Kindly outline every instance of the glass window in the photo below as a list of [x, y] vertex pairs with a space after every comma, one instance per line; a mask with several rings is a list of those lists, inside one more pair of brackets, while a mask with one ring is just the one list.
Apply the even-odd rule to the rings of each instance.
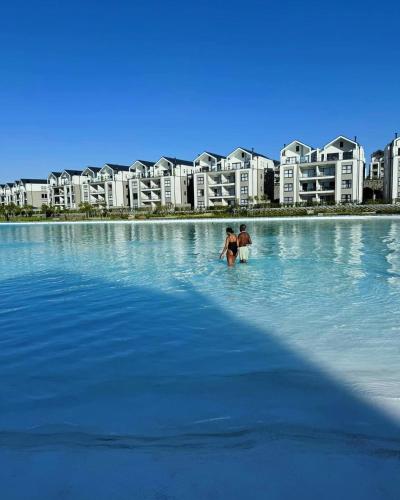
[[167, 198], [171, 198], [171, 191], [165, 191], [165, 197]]
[[197, 179], [198, 184], [204, 184], [204, 176], [198, 176]]
[[342, 180], [342, 189], [348, 189], [352, 187], [352, 181], [350, 180]]
[[248, 205], [248, 200], [246, 199], [241, 199], [240, 201], [240, 205]]
[[197, 196], [203, 197], [204, 195], [204, 190], [202, 189], [198, 189], [197, 192]]
[[198, 201], [197, 205], [198, 205], [199, 208], [204, 208], [205, 204], [204, 201]]
[[247, 181], [248, 181], [248, 173], [241, 173], [240, 179], [242, 182]]
[[287, 178], [293, 178], [293, 169], [288, 169], [284, 170], [284, 177]]
[[285, 183], [284, 186], [284, 190], [285, 192], [289, 192], [293, 191], [293, 183]]
[[284, 203], [293, 203], [293, 197], [284, 197]]
[[343, 194], [341, 197], [341, 201], [344, 202], [351, 202], [352, 198], [350, 194]]
[[342, 165], [342, 174], [351, 174], [352, 172], [352, 165]]
[[171, 180], [169, 179], [165, 179], [164, 183], [165, 187], [170, 187], [171, 185]]
[[245, 194], [244, 195], [248, 194], [248, 188], [247, 186], [243, 186], [242, 188], [241, 186], [241, 194]]

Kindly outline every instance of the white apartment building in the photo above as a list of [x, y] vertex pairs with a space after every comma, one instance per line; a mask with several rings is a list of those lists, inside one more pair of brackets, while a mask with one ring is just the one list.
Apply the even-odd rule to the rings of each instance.
[[41, 208], [42, 205], [48, 203], [47, 179], [20, 179], [14, 183], [13, 192], [14, 192], [13, 201], [15, 204], [21, 207], [28, 206], [32, 206], [35, 208]]
[[138, 208], [145, 208], [154, 209], [160, 206], [183, 207], [191, 205], [192, 175], [195, 169], [192, 161], [163, 156], [155, 163], [143, 160], [138, 160], [133, 163], [130, 168], [130, 178], [129, 182], [130, 200], [130, 204], [133, 209]]
[[372, 153], [369, 168], [368, 178], [371, 180], [378, 180], [383, 179], [384, 175], [384, 151], [378, 150]]
[[47, 204], [48, 200], [47, 184], [47, 180], [43, 179], [21, 179], [11, 183], [0, 185], [0, 205], [7, 205], [14, 204], [21, 207], [30, 206], [40, 209], [43, 204]]
[[355, 140], [348, 139], [342, 135], [327, 144], [321, 149], [316, 149], [299, 141], [294, 141], [287, 145], [281, 150], [280, 183], [280, 200], [281, 204], [308, 203], [361, 203], [363, 194], [363, 184], [365, 164], [365, 156], [363, 147]]
[[390, 202], [400, 202], [400, 139], [396, 133], [395, 139], [388, 144], [385, 149], [384, 154], [385, 171], [384, 178], [384, 199]]
[[194, 207], [198, 209], [219, 206], [232, 206], [236, 205], [247, 206], [263, 196], [265, 192], [265, 174], [267, 170], [274, 171], [274, 161], [263, 155], [244, 148], [238, 147], [230, 153], [227, 157], [205, 151], [194, 160], [196, 170], [194, 174]]
[[60, 172], [51, 172], [48, 177], [48, 182], [49, 204], [62, 210], [77, 209], [81, 201], [81, 192], [80, 188], [82, 171], [67, 169]]
[[88, 167], [82, 172], [81, 179], [81, 201], [96, 206], [100, 206], [106, 208], [121, 208], [129, 206], [129, 178], [130, 172], [128, 166], [108, 163], [101, 168], [95, 167]]

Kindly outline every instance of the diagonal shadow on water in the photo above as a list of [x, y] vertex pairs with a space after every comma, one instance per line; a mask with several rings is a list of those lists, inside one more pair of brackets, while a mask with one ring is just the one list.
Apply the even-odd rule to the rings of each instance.
[[[260, 446], [273, 440], [284, 440], [305, 448], [316, 447], [328, 452], [364, 453], [386, 458], [398, 458], [400, 454], [400, 426], [385, 414], [279, 341], [268, 328], [260, 330], [231, 316], [194, 289], [187, 287], [184, 293], [168, 294], [149, 287], [126, 286], [68, 273], [38, 274], [27, 278], [23, 277], [3, 282], [0, 300], [1, 389], [0, 446], [9, 449], [48, 449], [54, 447], [75, 447], [105, 449], [121, 448], [157, 450], [209, 450], [221, 448], [239, 449]], [[16, 286], [22, 291], [17, 299], [3, 292]]]

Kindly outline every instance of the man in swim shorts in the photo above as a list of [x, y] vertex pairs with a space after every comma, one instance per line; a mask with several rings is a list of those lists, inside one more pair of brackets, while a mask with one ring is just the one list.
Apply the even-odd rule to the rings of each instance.
[[240, 225], [240, 232], [237, 238], [237, 241], [239, 249], [238, 248], [239, 254], [239, 258], [241, 263], [247, 263], [247, 262], [249, 258], [249, 252], [248, 245], [252, 245], [252, 241], [251, 238], [249, 234], [246, 230], [246, 226], [247, 225], [244, 224]]

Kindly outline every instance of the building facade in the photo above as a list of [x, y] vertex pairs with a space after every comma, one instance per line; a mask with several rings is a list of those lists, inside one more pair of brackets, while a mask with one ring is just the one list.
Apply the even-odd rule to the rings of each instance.
[[81, 179], [81, 201], [92, 205], [110, 209], [115, 208], [124, 208], [129, 207], [129, 177], [130, 173], [128, 165], [106, 164], [102, 168], [94, 167], [88, 167], [82, 172]]
[[365, 165], [365, 157], [364, 150], [356, 140], [352, 140], [340, 135], [321, 149], [317, 149], [299, 141], [293, 141], [281, 150], [280, 169], [280, 203], [290, 205], [298, 203], [302, 204], [347, 203], [361, 203], [363, 198], [363, 184]]
[[139, 160], [133, 163], [130, 169], [129, 192], [130, 190], [130, 204], [133, 209], [144, 208], [155, 209], [160, 206], [173, 207], [189, 207], [192, 203], [192, 178], [195, 167], [191, 161], [168, 157], [162, 157], [155, 163], [149, 161]]
[[37, 209], [42, 207], [42, 205], [48, 203], [47, 179], [21, 179], [14, 183], [14, 203], [20, 207], [31, 206]]
[[371, 180], [379, 180], [384, 178], [384, 171], [385, 167], [384, 158], [384, 151], [378, 150], [372, 153], [369, 168], [368, 178]]
[[68, 169], [61, 172], [51, 172], [48, 177], [48, 194], [49, 204], [61, 210], [77, 209], [81, 201], [81, 177], [82, 171], [78, 170], [72, 170]]
[[195, 171], [194, 176], [194, 208], [198, 209], [214, 207], [233, 206], [237, 205], [247, 206], [264, 197], [265, 191], [265, 176], [267, 170], [274, 171], [274, 161], [263, 155], [240, 147], [233, 150], [227, 157], [205, 151], [194, 160]]
[[384, 199], [389, 202], [400, 202], [400, 139], [396, 133], [395, 139], [387, 145], [384, 151], [384, 162], [385, 166], [384, 183]]

